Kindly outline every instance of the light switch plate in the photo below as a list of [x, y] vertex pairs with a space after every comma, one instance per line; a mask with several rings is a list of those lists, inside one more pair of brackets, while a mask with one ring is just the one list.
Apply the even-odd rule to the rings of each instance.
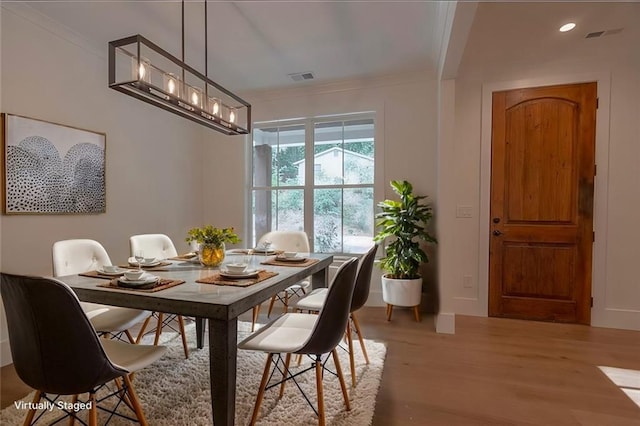
[[460, 205], [458, 205], [457, 208], [456, 213], [456, 217], [459, 218], [471, 218], [472, 216], [472, 206]]

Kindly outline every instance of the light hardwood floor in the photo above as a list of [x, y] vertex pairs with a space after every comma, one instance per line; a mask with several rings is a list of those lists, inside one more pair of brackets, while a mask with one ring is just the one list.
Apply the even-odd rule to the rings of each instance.
[[[598, 366], [616, 367], [640, 371], [640, 332], [571, 325], [488, 318], [456, 316], [456, 335], [436, 334], [431, 316], [425, 316], [421, 323], [416, 323], [410, 310], [395, 309], [391, 322], [386, 321], [384, 308], [364, 308], [359, 315], [364, 337], [386, 342], [387, 356], [373, 421], [373, 426], [416, 425], [561, 425], [610, 426], [640, 425], [640, 408], [600, 371]], [[17, 378], [12, 367], [2, 367], [1, 404], [4, 408], [29, 391]]]

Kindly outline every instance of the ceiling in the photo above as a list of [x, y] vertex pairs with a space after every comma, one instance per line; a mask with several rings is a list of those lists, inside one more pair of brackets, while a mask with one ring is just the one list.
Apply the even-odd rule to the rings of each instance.
[[[541, 62], [555, 60], [568, 52], [580, 51], [583, 55], [598, 54], [602, 56], [626, 54], [632, 58], [640, 58], [640, 3], [634, 1], [622, 2], [478, 2], [458, 2], [450, 38], [443, 43], [447, 2], [394, 0], [380, 1], [290, 1], [251, 0], [247, 1], [208, 1], [208, 74], [211, 79], [233, 91], [241, 92], [421, 70], [436, 71], [443, 58], [440, 50], [446, 45], [446, 59], [450, 62], [445, 78], [455, 77], [459, 67], [469, 70], [492, 63], [497, 67], [516, 61]], [[181, 57], [181, 2], [174, 0], [77, 0], [73, 1], [35, 1], [21, 2], [37, 13], [61, 23], [105, 55], [109, 41], [139, 33], [177, 57]], [[185, 5], [185, 62], [204, 73], [204, 4], [202, 0], [186, 0]], [[624, 28], [621, 33], [593, 39], [584, 39], [587, 32]], [[312, 71], [316, 79], [296, 83], [287, 74]], [[577, 29], [562, 35], [556, 29], [567, 20], [576, 21]]]
[[[342, 2], [244, 1], [229, 2], [209, 1], [207, 17], [209, 77], [230, 90], [239, 91], [280, 87], [301, 84], [292, 80], [287, 74], [311, 71], [315, 76], [314, 82], [428, 69], [435, 70], [440, 50], [438, 11], [441, 3], [394, 1], [372, 2]], [[181, 3], [177, 1], [148, 1], [86, 0], [82, 1], [26, 2], [30, 7], [69, 28], [98, 49], [106, 49], [109, 41], [139, 33], [176, 57], [181, 57]], [[185, 1], [185, 62], [204, 73], [204, 2], [199, 1]]]

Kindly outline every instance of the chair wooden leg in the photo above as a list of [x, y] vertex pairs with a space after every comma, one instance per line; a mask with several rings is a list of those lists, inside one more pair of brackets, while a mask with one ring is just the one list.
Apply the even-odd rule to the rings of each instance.
[[289, 296], [289, 292], [285, 290], [285, 297], [283, 305], [283, 313], [287, 313], [288, 312]]
[[[77, 411], [74, 410], [72, 415], [71, 413], [69, 416], [68, 426], [73, 426], [75, 423]], [[78, 394], [74, 394], [76, 395], [73, 395], [71, 403], [75, 406], [78, 400]]]
[[268, 311], [267, 317], [270, 317], [275, 301], [277, 296], [275, 295], [271, 298], [269, 306]]
[[96, 426], [98, 425], [97, 418], [97, 404], [95, 392], [91, 391], [89, 394], [90, 411], [89, 412], [89, 426]]
[[366, 364], [370, 364], [369, 360], [364, 341], [362, 333], [357, 319], [355, 313], [351, 313], [351, 318], [355, 327], [356, 333], [357, 333], [360, 344], [365, 360]]
[[[24, 421], [23, 426], [29, 426], [33, 420], [34, 416], [35, 416], [36, 410], [35, 408], [30, 408], [26, 416]], [[40, 391], [36, 391], [32, 403], [32, 407], [35, 407], [40, 400], [42, 396], [42, 392]]]
[[163, 324], [163, 313], [158, 313], [158, 317], [154, 341], [154, 345], [157, 346], [159, 341], [160, 336], [162, 332]]
[[153, 315], [150, 315], [145, 319], [136, 339], [135, 343], [138, 344], [143, 336], [147, 326], [151, 319]]
[[279, 396], [278, 399], [281, 399], [283, 396], [285, 388], [286, 380], [288, 373], [291, 357], [291, 353], [287, 353], [286, 357], [285, 358], [285, 364], [283, 373], [282, 382], [280, 388]]
[[346, 409], [348, 411], [351, 409], [349, 399], [345, 382], [341, 367], [336, 348], [332, 352], [333, 359], [340, 384]]
[[141, 426], [149, 426], [144, 415], [140, 402], [136, 393], [133, 385], [128, 375], [123, 376], [127, 388], [127, 392], [130, 401], [133, 406], [137, 419]]
[[349, 359], [350, 365], [351, 379], [352, 387], [356, 387], [356, 380], [355, 361], [353, 344], [350, 321], [347, 321], [346, 334], [347, 341], [348, 345]]
[[129, 343], [134, 344], [136, 343], [136, 339], [134, 339], [129, 330], [126, 330], [124, 331], [129, 341]]
[[266, 362], [258, 393], [252, 416], [250, 423], [250, 426], [254, 426], [256, 423], [259, 411], [263, 398], [266, 386], [268, 381], [269, 375], [273, 354], [269, 352]]
[[420, 316], [419, 310], [419, 306], [414, 306], [413, 309], [416, 321], [419, 322], [421, 321]]
[[391, 319], [393, 309], [393, 305], [389, 304], [387, 304], [387, 321], [390, 321]]
[[255, 306], [254, 305], [252, 312], [252, 320], [251, 331], [252, 333], [255, 329], [255, 325], [257, 321], [259, 316], [260, 310], [261, 305], [259, 304]]
[[177, 317], [179, 325], [180, 332], [182, 339], [183, 346], [185, 355], [185, 358], [189, 359], [189, 353], [184, 323], [184, 319], [182, 315], [178, 315]]
[[319, 355], [316, 360], [316, 378], [317, 394], [318, 414], [319, 426], [325, 426], [325, 414], [324, 410], [323, 387], [323, 367]]

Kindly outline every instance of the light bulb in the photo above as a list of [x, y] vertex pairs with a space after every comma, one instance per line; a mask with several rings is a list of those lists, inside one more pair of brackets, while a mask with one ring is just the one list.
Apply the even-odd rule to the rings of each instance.
[[191, 100], [192, 104], [197, 105], [198, 105], [199, 101], [199, 99], [198, 94], [194, 91], [193, 91], [191, 96]]
[[236, 113], [234, 108], [230, 108], [229, 121], [231, 123], [235, 123], [236, 119]]
[[219, 116], [220, 108], [220, 104], [219, 99], [218, 99], [214, 97], [209, 97], [208, 100], [208, 104], [210, 112], [215, 116]]
[[176, 89], [175, 79], [169, 79], [168, 84], [168, 88], [167, 86], [168, 91], [170, 94], [174, 94]]

